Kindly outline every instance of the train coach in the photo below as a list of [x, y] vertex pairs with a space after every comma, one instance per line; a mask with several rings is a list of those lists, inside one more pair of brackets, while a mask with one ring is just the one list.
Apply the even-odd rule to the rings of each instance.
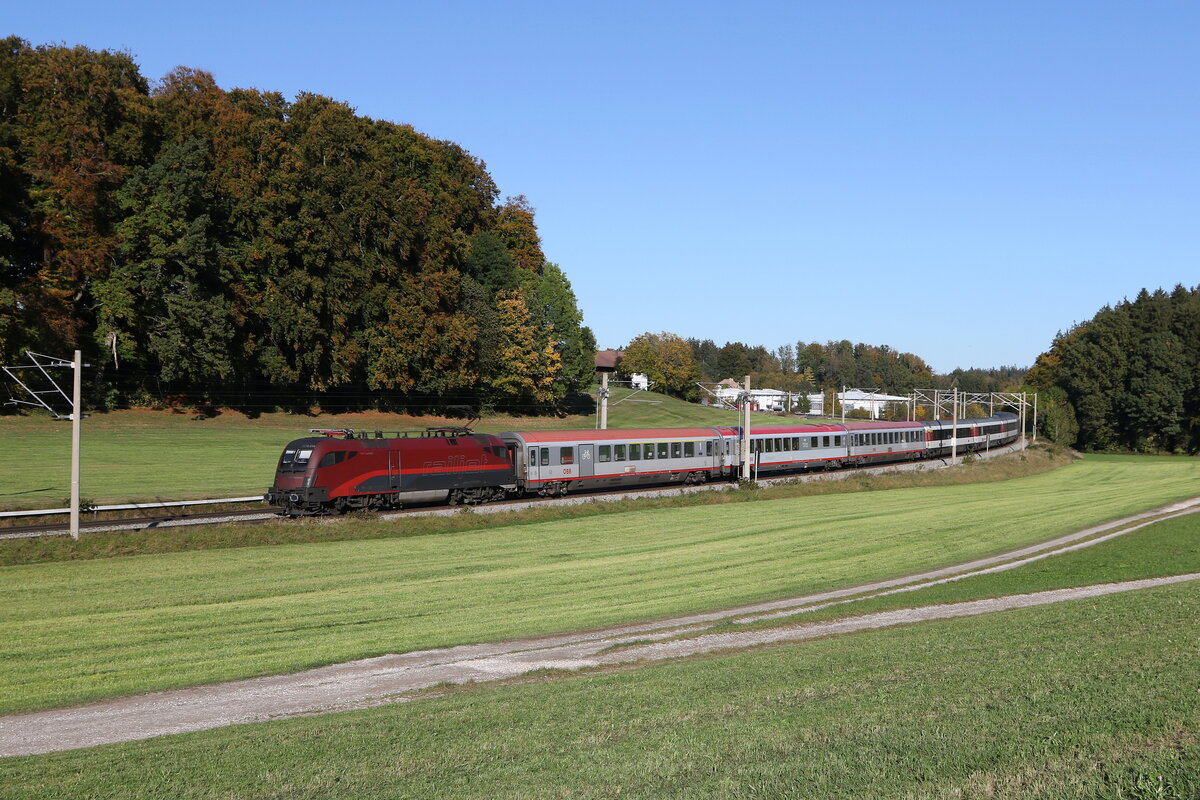
[[737, 440], [739, 428], [626, 429], [508, 432], [499, 435], [515, 452], [520, 485], [524, 492], [546, 496], [565, 494], [568, 489], [596, 489], [652, 483], [699, 483], [715, 479], [730, 478], [736, 462], [730, 442]]
[[[389, 436], [344, 430], [313, 430], [316, 435], [289, 442], [278, 463], [275, 481], [264, 498], [291, 516], [391, 509], [414, 503], [478, 503], [519, 495], [561, 496], [573, 491], [651, 484], [691, 484], [738, 478], [741, 465], [741, 429], [736, 427], [541, 431], [514, 431], [492, 436], [463, 429], [433, 429]], [[754, 477], [943, 457], [1008, 444], [1020, 436], [1018, 416], [1001, 412], [988, 418], [922, 422], [894, 421], [858, 421], [841, 424], [798, 424], [754, 427], [749, 438], [751, 468]]]

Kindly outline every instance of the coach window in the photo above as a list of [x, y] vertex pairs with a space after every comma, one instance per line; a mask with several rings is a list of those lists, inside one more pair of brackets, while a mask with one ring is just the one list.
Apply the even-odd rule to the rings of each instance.
[[782, 439], [778, 438], [774, 439], [775, 448], [775, 452], [783, 452], [783, 444]]
[[822, 447], [830, 447], [830, 436], [823, 436], [822, 439]]
[[834, 437], [834, 446], [841, 447], [843, 442], [843, 437], [840, 435]]
[[713, 454], [713, 443], [710, 439], [710, 441], [705, 442], [705, 455], [710, 458]]
[[644, 459], [649, 460], [654, 459], [655, 455], [654, 444], [650, 443], [646, 443], [643, 448], [643, 455]]
[[658, 456], [659, 459], [666, 459], [668, 456], [668, 443], [662, 442], [657, 444]]
[[530, 466], [537, 465], [537, 448], [530, 448], [529, 453], [528, 462]]
[[629, 460], [634, 461], [641, 460], [641, 444], [629, 444]]
[[614, 445], [614, 461], [622, 462], [626, 460], [626, 445]]
[[601, 445], [598, 449], [598, 461], [603, 463], [611, 461], [611, 445]]
[[764, 440], [764, 451], [769, 453], [774, 451], [773, 446], [773, 440], [768, 438]]
[[670, 446], [672, 458], [680, 458], [682, 455], [682, 443], [678, 442], [673, 442]]
[[573, 447], [560, 447], [560, 463], [565, 465], [573, 463]]
[[549, 466], [549, 447], [544, 447], [540, 449], [540, 466]]
[[690, 458], [695, 457], [695, 443], [690, 441], [683, 443], [683, 456], [686, 458]]

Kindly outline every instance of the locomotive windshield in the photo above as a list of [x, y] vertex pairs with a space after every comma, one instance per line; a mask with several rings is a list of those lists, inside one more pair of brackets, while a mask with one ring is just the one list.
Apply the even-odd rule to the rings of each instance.
[[302, 471], [306, 468], [313, 451], [311, 446], [304, 447], [290, 447], [285, 450], [281, 460], [280, 467], [281, 471]]

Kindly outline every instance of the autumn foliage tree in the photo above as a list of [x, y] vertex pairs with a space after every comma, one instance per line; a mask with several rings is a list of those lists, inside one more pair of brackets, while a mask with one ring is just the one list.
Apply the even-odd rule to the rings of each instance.
[[522, 196], [503, 200], [483, 163], [454, 143], [429, 138], [408, 125], [365, 118], [335, 99], [302, 92], [293, 102], [266, 90], [223, 89], [204, 71], [178, 67], [151, 88], [127, 54], [52, 46], [33, 47], [14, 37], [0, 41], [0, 355], [11, 361], [23, 346], [54, 352], [80, 346], [107, 376], [203, 393], [228, 381], [327, 392], [340, 388], [497, 405], [552, 407], [590, 380], [593, 345], [564, 272], [544, 258], [532, 205]]
[[686, 399], [694, 399], [698, 392], [695, 383], [701, 379], [701, 373], [689, 342], [673, 333], [663, 332], [658, 334], [647, 332], [635, 338], [624, 349], [624, 355], [619, 365], [622, 374], [643, 373], [651, 381], [655, 390]]

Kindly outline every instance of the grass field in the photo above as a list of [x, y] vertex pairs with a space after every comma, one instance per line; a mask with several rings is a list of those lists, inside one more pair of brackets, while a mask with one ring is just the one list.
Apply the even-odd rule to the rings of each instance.
[[[96, 504], [248, 496], [263, 493], [273, 480], [275, 464], [285, 443], [315, 428], [346, 428], [389, 431], [462, 424], [462, 420], [372, 413], [312, 416], [277, 413], [251, 419], [237, 412], [226, 412], [211, 418], [194, 418], [193, 414], [167, 411], [133, 410], [94, 415], [83, 422], [81, 495]], [[0, 510], [64, 507], [70, 494], [70, 424], [33, 414], [26, 416], [0, 416], [0, 438], [6, 443], [0, 454]], [[611, 410], [610, 427], [662, 427], [735, 424], [736, 413], [684, 402], [655, 393], [643, 393]], [[475, 429], [495, 433], [507, 430], [593, 428], [596, 420], [590, 416], [528, 418], [497, 416], [482, 420]], [[757, 424], [780, 424], [782, 418], [759, 414], [754, 417]], [[627, 390], [615, 390], [613, 402], [627, 395]]]
[[[0, 796], [8, 798], [83, 797], [623, 798], [1196, 798], [1200, 786], [1200, 592], [1187, 584], [1101, 598], [878, 631], [616, 672], [585, 674], [518, 685], [465, 688], [443, 697], [376, 709], [252, 725], [67, 753], [0, 760]], [[1196, 568], [1196, 517], [1160, 525], [1048, 562], [953, 585], [961, 600], [1157, 574], [1177, 555], [1179, 571]]]
[[[1178, 458], [1092, 458], [1055, 472], [1002, 483], [807, 497], [767, 502], [659, 509], [431, 536], [242, 548], [0, 568], [0, 710], [27, 710], [153, 689], [287, 671], [364, 656], [627, 622], [863, 583], [992, 554], [1196, 494], [1200, 460]], [[339, 525], [364, 526], [389, 524], [348, 520]]]

